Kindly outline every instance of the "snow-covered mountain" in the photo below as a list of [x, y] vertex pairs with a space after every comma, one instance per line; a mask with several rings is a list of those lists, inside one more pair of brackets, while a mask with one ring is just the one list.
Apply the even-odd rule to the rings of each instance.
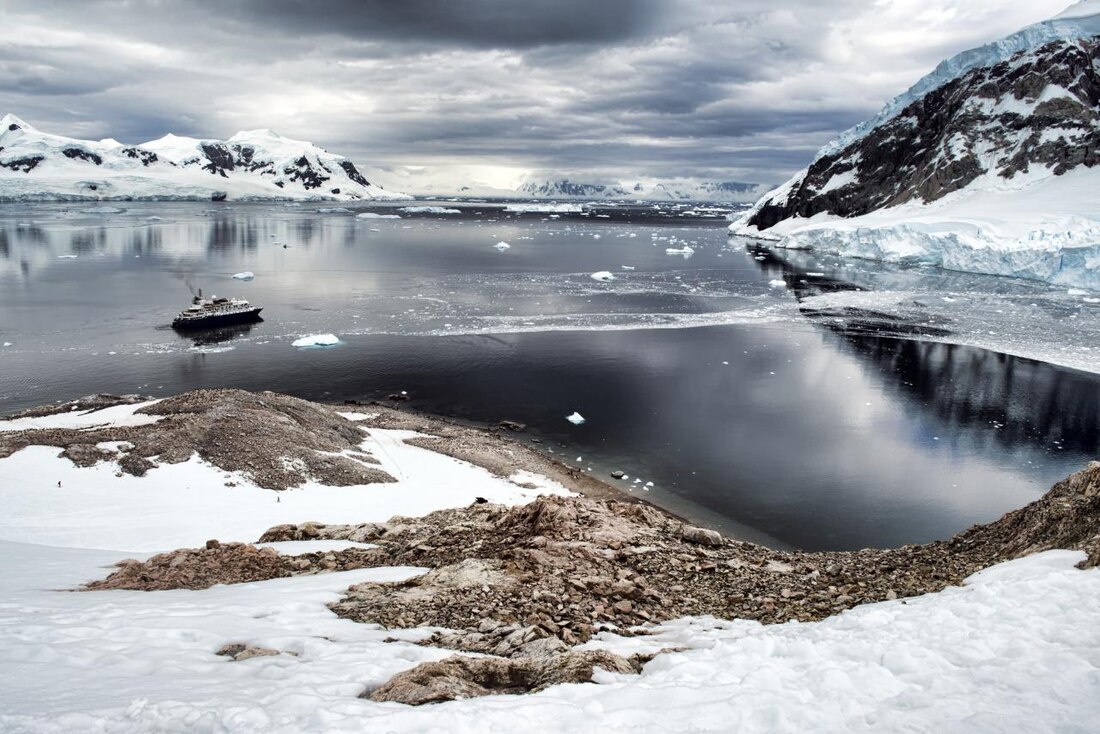
[[780, 239], [781, 244], [886, 260], [931, 262], [948, 268], [1035, 278], [1100, 290], [1100, 119], [1100, 0], [1085, 0], [1052, 19], [1030, 26], [1011, 36], [952, 57], [891, 102], [876, 117], [849, 130], [821, 150], [808, 167], [758, 201], [750, 211], [730, 228], [732, 233]]
[[368, 181], [350, 159], [329, 153], [311, 143], [285, 138], [267, 130], [242, 131], [225, 141], [169, 135], [140, 145], [126, 145], [112, 139], [94, 141], [71, 138], [41, 132], [10, 113], [0, 120], [0, 200], [221, 199], [298, 199], [321, 200], [402, 199], [410, 197], [388, 192]]
[[535, 180], [526, 182], [517, 188], [517, 193], [523, 196], [538, 198], [601, 200], [689, 201], [742, 203], [755, 200], [766, 188], [758, 184], [738, 182], [717, 182], [684, 180], [607, 184], [577, 182], [569, 179], [543, 181]]

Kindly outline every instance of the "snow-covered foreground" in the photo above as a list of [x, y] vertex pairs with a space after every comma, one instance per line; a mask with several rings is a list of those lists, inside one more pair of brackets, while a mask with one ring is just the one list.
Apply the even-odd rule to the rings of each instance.
[[[198, 460], [155, 468], [144, 479], [117, 475], [105, 466], [77, 469], [52, 448], [30, 447], [0, 461], [0, 644], [0, 732], [332, 732], [375, 730], [398, 732], [575, 731], [1005, 731], [1091, 731], [1100, 710], [1100, 571], [1073, 568], [1084, 554], [1053, 550], [976, 574], [965, 586], [927, 596], [860, 607], [819, 623], [762, 627], [756, 622], [682, 618], [659, 626], [653, 636], [624, 638], [606, 634], [587, 644], [626, 653], [684, 646], [687, 651], [661, 654], [638, 676], [598, 674], [596, 684], [558, 686], [535, 695], [479, 698], [420, 708], [360, 700], [359, 693], [418, 663], [445, 657], [451, 652], [410, 644], [426, 631], [392, 631], [337, 618], [327, 608], [350, 583], [406, 579], [418, 569], [384, 568], [296, 577], [192, 591], [70, 593], [63, 590], [106, 575], [127, 549], [150, 551], [199, 543], [208, 537], [250, 541], [270, 525], [312, 519], [329, 522], [367, 521], [467, 504], [476, 496], [516, 504], [536, 493], [468, 464], [402, 442], [407, 432], [371, 430], [365, 444], [397, 483], [343, 488], [312, 486], [279, 494], [243, 483], [227, 488], [224, 472]], [[214, 653], [225, 644], [239, 642], [280, 650], [283, 654], [235, 662]], [[323, 549], [325, 543], [274, 544], [284, 553]], [[515, 481], [537, 481], [547, 492], [564, 489], [526, 473]]]
[[[1055, 551], [1008, 563], [977, 575], [967, 586], [915, 599], [864, 606], [820, 623], [762, 627], [756, 623], [684, 618], [662, 625], [651, 638], [606, 637], [588, 644], [624, 652], [686, 646], [689, 651], [659, 655], [639, 676], [597, 675], [598, 684], [559, 686], [531, 696], [471, 699], [422, 708], [362, 701], [357, 694], [420, 662], [446, 657], [450, 652], [382, 639], [416, 640], [422, 632], [395, 632], [336, 618], [326, 608], [349, 583], [410, 577], [415, 569], [372, 569], [211, 588], [203, 591], [66, 593], [57, 591], [103, 573], [121, 554], [0, 542], [6, 572], [0, 575], [0, 643], [5, 651], [4, 684], [0, 691], [0, 730], [7, 732], [299, 732], [384, 730], [393, 732], [582, 731], [832, 731], [1089, 732], [1100, 709], [1100, 572], [1072, 568], [1084, 554]], [[213, 653], [229, 642], [246, 642], [286, 652], [235, 663]]]
[[731, 233], [777, 240], [780, 247], [902, 263], [926, 263], [953, 270], [1028, 278], [1100, 292], [1100, 198], [1094, 194], [1100, 184], [1100, 171], [1083, 168], [1062, 175], [1042, 178], [1028, 184], [999, 182], [991, 175], [987, 186], [976, 185], [934, 202], [898, 206], [847, 219], [826, 214], [784, 220], [762, 232], [736, 221], [730, 228]]

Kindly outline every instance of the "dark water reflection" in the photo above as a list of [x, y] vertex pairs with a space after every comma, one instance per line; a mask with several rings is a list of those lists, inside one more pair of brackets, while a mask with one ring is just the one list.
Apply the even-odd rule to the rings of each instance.
[[[1097, 381], [1091, 376], [967, 348], [792, 328], [715, 327], [677, 330], [536, 333], [493, 336], [423, 337], [378, 336], [350, 338], [341, 347], [288, 352], [286, 345], [257, 345], [245, 350], [120, 363], [112, 371], [84, 374], [62, 371], [43, 376], [58, 396], [135, 389], [162, 395], [205, 385], [270, 389], [328, 401], [384, 399], [390, 393], [408, 389], [412, 407], [474, 421], [516, 420], [528, 424], [541, 449], [600, 473], [616, 469], [656, 484], [648, 496], [679, 512], [762, 541], [816, 549], [895, 545], [939, 538], [1023, 504], [1098, 453]], [[577, 409], [588, 421], [574, 428], [563, 418]]]

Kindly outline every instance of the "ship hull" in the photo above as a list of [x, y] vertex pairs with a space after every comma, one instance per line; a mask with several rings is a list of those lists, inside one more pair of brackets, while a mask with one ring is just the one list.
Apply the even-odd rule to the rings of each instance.
[[211, 328], [259, 321], [262, 307], [230, 314], [220, 314], [191, 319], [176, 318], [172, 323], [172, 328], [185, 331]]

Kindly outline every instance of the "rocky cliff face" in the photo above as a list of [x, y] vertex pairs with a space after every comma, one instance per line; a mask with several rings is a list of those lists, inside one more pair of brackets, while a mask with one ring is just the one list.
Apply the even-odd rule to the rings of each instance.
[[1054, 41], [989, 66], [970, 70], [908, 104], [900, 113], [837, 150], [827, 149], [799, 176], [761, 201], [745, 223], [763, 230], [791, 217], [810, 217], [823, 212], [848, 218], [912, 201], [931, 202], [980, 181], [1011, 180], [1021, 176], [1056, 176], [1080, 166], [1091, 167], [1100, 164], [1100, 35], [1084, 39]]

